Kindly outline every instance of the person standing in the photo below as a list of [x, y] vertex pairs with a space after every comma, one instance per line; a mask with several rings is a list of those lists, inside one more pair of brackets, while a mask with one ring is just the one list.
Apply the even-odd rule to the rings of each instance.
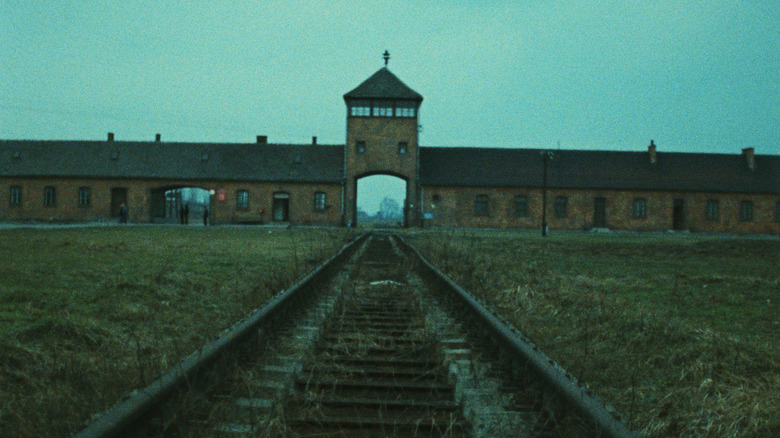
[[119, 220], [120, 224], [125, 224], [127, 223], [128, 213], [128, 207], [123, 202], [120, 206], [119, 213]]
[[203, 216], [203, 222], [204, 226], [208, 226], [208, 224], [209, 212], [208, 207], [204, 207]]
[[188, 225], [189, 208], [188, 204], [185, 204], [184, 209], [184, 213], [183, 218], [185, 226], [186, 225]]

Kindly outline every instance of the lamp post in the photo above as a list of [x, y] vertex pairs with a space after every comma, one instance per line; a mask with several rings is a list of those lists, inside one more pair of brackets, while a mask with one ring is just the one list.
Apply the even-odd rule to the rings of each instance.
[[543, 165], [542, 197], [543, 197], [542, 217], [541, 232], [542, 237], [547, 237], [547, 232], [546, 208], [547, 202], [547, 174], [548, 160], [553, 160], [553, 152], [546, 150], [541, 152]]
[[217, 202], [215, 202], [215, 196], [217, 192], [213, 189], [209, 189], [209, 201], [208, 205], [210, 216], [210, 224], [213, 225], [215, 224], [216, 214], [216, 208]]

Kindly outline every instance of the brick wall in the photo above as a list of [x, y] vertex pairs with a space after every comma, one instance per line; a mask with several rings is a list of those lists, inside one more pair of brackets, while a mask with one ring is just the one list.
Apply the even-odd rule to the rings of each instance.
[[[218, 223], [240, 223], [252, 222], [267, 223], [274, 222], [272, 211], [274, 194], [281, 193], [289, 194], [289, 221], [294, 224], [313, 225], [328, 225], [339, 226], [341, 221], [341, 186], [332, 184], [294, 183], [257, 183], [230, 182], [215, 184], [226, 193], [226, 200], [222, 202], [215, 202]], [[237, 210], [237, 195], [239, 190], [247, 190], [249, 198], [249, 208], [245, 210]], [[314, 197], [317, 192], [325, 192], [326, 200], [326, 209], [321, 211], [314, 210]]]
[[[0, 201], [0, 219], [4, 220], [21, 221], [33, 220], [44, 221], [95, 221], [110, 217], [111, 188], [116, 187], [122, 183], [95, 179], [30, 178], [18, 179], [17, 178], [0, 179], [0, 190], [2, 194]], [[9, 206], [10, 194], [10, 188], [15, 185], [21, 186], [22, 202], [19, 206]], [[44, 189], [47, 185], [55, 187], [56, 195], [56, 203], [52, 206], [44, 206]], [[89, 187], [91, 193], [90, 206], [78, 206], [79, 187]], [[138, 215], [137, 210], [129, 213]]]
[[[111, 188], [126, 188], [130, 222], [147, 223], [152, 221], [152, 191], [161, 188], [194, 187], [215, 191], [224, 190], [226, 197], [225, 202], [219, 202], [213, 197], [210, 215], [214, 223], [272, 222], [271, 209], [274, 193], [283, 192], [289, 194], [289, 219], [293, 224], [339, 225], [341, 221], [341, 186], [337, 184], [218, 182], [206, 181], [123, 179], [105, 180], [101, 179], [53, 178], [2, 178], [0, 182], [0, 220], [23, 221], [55, 221], [59, 222], [84, 221], [116, 221], [111, 216]], [[22, 204], [18, 206], [9, 206], [11, 185], [22, 187]], [[237, 190], [246, 190], [249, 194], [249, 209], [240, 211], [237, 207]], [[56, 188], [56, 205], [44, 206], [44, 189], [48, 185]], [[78, 206], [79, 187], [90, 187], [91, 197], [89, 206]], [[314, 210], [314, 195], [318, 191], [326, 194], [326, 208], [322, 211]], [[191, 223], [199, 223], [200, 218], [191, 217]]]
[[[340, 184], [219, 182], [205, 181], [120, 179], [113, 180], [50, 178], [2, 178], [0, 184], [0, 220], [23, 221], [84, 221], [117, 220], [111, 217], [111, 188], [128, 188], [129, 221], [146, 224], [152, 220], [151, 191], [164, 187], [197, 187], [209, 190], [225, 190], [225, 202], [212, 201], [211, 217], [214, 223], [272, 222], [272, 204], [275, 193], [289, 193], [289, 219], [292, 224], [337, 225], [341, 224], [341, 188]], [[672, 229], [675, 199], [683, 200], [683, 229], [695, 232], [718, 232], [780, 234], [780, 223], [775, 216], [779, 195], [633, 191], [549, 189], [547, 197], [547, 218], [550, 229], [586, 230], [594, 227], [595, 197], [605, 198], [606, 228], [617, 230], [657, 231]], [[537, 188], [453, 187], [424, 187], [424, 212], [433, 214], [435, 218], [424, 221], [425, 225], [463, 227], [518, 228], [541, 228], [542, 192]], [[528, 198], [528, 215], [520, 217], [514, 215], [516, 195]], [[22, 206], [9, 206], [10, 187], [16, 185], [22, 187]], [[486, 217], [475, 213], [476, 195], [488, 195], [488, 209]], [[555, 199], [560, 196], [567, 198], [567, 214], [565, 218], [555, 217]], [[753, 206], [753, 220], [744, 222], [740, 217], [741, 203], [749, 200]], [[238, 190], [248, 190], [250, 207], [245, 210], [236, 209]], [[45, 186], [54, 186], [56, 190], [56, 205], [43, 206]], [[78, 206], [79, 187], [89, 187], [91, 194], [90, 206]], [[323, 212], [314, 210], [314, 195], [318, 191], [326, 194], [326, 208]], [[635, 199], [644, 199], [646, 215], [641, 218], [633, 217], [633, 204]], [[708, 199], [718, 201], [718, 218], [708, 220], [706, 213]], [[199, 218], [193, 217], [190, 222], [199, 224]]]
[[[418, 176], [418, 133], [417, 118], [379, 117], [347, 117], [347, 140], [345, 153], [347, 186], [345, 196], [347, 206], [346, 211], [345, 224], [354, 223], [356, 210], [356, 186], [357, 178], [374, 174], [387, 174], [401, 177], [407, 181], [406, 198], [410, 205], [409, 216], [413, 226], [420, 213], [414, 200], [419, 199]], [[365, 142], [366, 148], [364, 153], [358, 153], [356, 143], [360, 141]], [[399, 141], [407, 143], [406, 154], [400, 154], [398, 148]]]
[[[675, 200], [682, 199], [682, 229], [697, 232], [716, 232], [780, 234], [780, 222], [776, 217], [776, 206], [780, 199], [778, 195], [635, 191], [550, 189], [547, 193], [547, 221], [550, 229], [585, 230], [594, 228], [595, 198], [600, 197], [605, 199], [605, 212], [606, 228], [617, 230], [659, 231], [673, 229]], [[424, 213], [433, 214], [433, 219], [424, 220], [425, 225], [436, 226], [509, 228], [541, 228], [542, 189], [479, 187], [424, 187]], [[528, 200], [528, 216], [515, 216], [515, 196], [525, 196]], [[742, 221], [739, 216], [742, 201], [753, 202], [753, 221]], [[478, 215], [475, 209], [477, 195], [488, 195], [488, 214], [484, 216]], [[565, 197], [567, 201], [566, 218], [555, 217], [555, 201], [556, 197]], [[708, 219], [706, 214], [707, 200], [718, 200], [718, 219]], [[645, 203], [645, 217], [633, 217], [635, 199], [643, 199]]]

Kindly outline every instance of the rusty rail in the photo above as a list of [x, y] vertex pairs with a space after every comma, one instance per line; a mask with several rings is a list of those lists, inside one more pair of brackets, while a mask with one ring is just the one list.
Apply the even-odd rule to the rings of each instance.
[[509, 355], [526, 363], [549, 385], [584, 417], [606, 436], [617, 438], [636, 438], [640, 436], [637, 432], [631, 430], [605, 408], [602, 403], [574, 381], [564, 370], [527, 340], [514, 328], [505, 323], [502, 319], [488, 309], [472, 294], [457, 284], [432, 264], [415, 248], [398, 236], [396, 236], [404, 249], [413, 253], [420, 261], [423, 267], [432, 278], [450, 291], [449, 296], [454, 298], [474, 316], [475, 320], [498, 340]]
[[209, 365], [248, 336], [265, 321], [278, 315], [290, 302], [298, 300], [307, 292], [311, 292], [311, 285], [321, 278], [327, 275], [329, 270], [350, 255], [369, 234], [363, 234], [346, 245], [336, 254], [292, 285], [275, 296], [265, 305], [237, 323], [217, 339], [197, 350], [143, 389], [135, 391], [127, 398], [117, 403], [106, 411], [98, 415], [96, 420], [74, 436], [78, 438], [102, 438], [115, 436], [133, 425], [135, 421], [155, 405], [171, 395], [177, 388], [181, 387], [193, 377], [195, 373]]
[[[110, 437], [126, 432], [140, 419], [156, 405], [176, 393], [177, 389], [193, 379], [199, 371], [211, 369], [207, 365], [212, 364], [229, 351], [236, 351], [240, 342], [248, 338], [267, 322], [273, 321], [293, 305], [298, 307], [318, 290], [317, 285], [341, 266], [341, 262], [350, 256], [366, 238], [367, 233], [345, 246], [334, 256], [290, 287], [277, 295], [266, 305], [235, 325], [221, 337], [198, 350], [148, 386], [132, 394], [126, 399], [117, 403], [76, 436], [81, 437]], [[430, 279], [445, 296], [457, 303], [484, 332], [500, 346], [502, 353], [516, 363], [523, 363], [537, 375], [570, 406], [597, 430], [598, 436], [623, 437], [639, 437], [637, 433], [630, 430], [616, 418], [594, 397], [581, 387], [562, 369], [524, 338], [521, 334], [484, 306], [471, 294], [456, 284], [424, 258], [418, 250], [396, 236], [397, 240], [406, 253], [415, 256], [420, 262], [420, 273]]]

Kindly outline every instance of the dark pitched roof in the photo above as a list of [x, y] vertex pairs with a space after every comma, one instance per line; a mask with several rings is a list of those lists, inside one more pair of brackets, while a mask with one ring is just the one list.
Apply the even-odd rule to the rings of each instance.
[[344, 99], [396, 99], [413, 100], [421, 102], [424, 98], [405, 84], [384, 66], [354, 89], [344, 95]]
[[[315, 145], [180, 143], [86, 141], [42, 141], [0, 140], [0, 176], [41, 177], [132, 178], [340, 183], [343, 177], [344, 146]], [[651, 164], [647, 152], [555, 150], [548, 168], [548, 186], [553, 188], [688, 191], [780, 194], [780, 155], [755, 155], [756, 168], [750, 171], [742, 155], [658, 152], [656, 164]], [[541, 149], [423, 147], [420, 154], [421, 184], [428, 186], [512, 187], [542, 187]]]
[[133, 142], [79, 141], [27, 141], [5, 140], [0, 142], [0, 176], [45, 176], [119, 178], [201, 179], [214, 180], [313, 182], [340, 183], [343, 176], [343, 146], [311, 145], [285, 145]]
[[[756, 167], [750, 171], [743, 156], [736, 154], [676, 153], [658, 152], [656, 164], [651, 163], [647, 152], [591, 151], [582, 150], [554, 150], [548, 169], [548, 187], [556, 188], [729, 192], [748, 193], [780, 193], [780, 155], [755, 155]], [[420, 158], [421, 183], [426, 186], [542, 187], [542, 149], [456, 148], [421, 147]]]

